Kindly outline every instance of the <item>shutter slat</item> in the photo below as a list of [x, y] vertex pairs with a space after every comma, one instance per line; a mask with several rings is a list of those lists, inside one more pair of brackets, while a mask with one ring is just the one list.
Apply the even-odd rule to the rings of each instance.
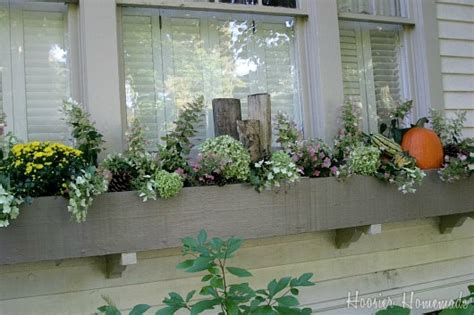
[[375, 92], [375, 96], [377, 107], [377, 114], [381, 120], [388, 120], [390, 111], [401, 99], [400, 67], [399, 58], [399, 50], [398, 31], [386, 30], [382, 31], [376, 30], [369, 30], [370, 38]]
[[67, 91], [66, 75], [67, 71], [67, 63], [62, 52], [65, 48], [64, 43], [64, 36], [66, 21], [63, 13], [55, 12], [31, 11], [23, 11], [23, 28], [25, 80], [28, 140], [64, 141], [66, 134], [66, 127], [58, 111], [61, 101], [66, 97]]

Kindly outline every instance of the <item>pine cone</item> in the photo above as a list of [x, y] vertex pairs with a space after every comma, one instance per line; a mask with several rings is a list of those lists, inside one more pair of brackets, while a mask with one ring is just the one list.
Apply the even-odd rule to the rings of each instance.
[[119, 173], [113, 173], [112, 178], [109, 183], [108, 191], [111, 192], [115, 192], [128, 191], [132, 190], [132, 182], [133, 178], [129, 172], [123, 172]]

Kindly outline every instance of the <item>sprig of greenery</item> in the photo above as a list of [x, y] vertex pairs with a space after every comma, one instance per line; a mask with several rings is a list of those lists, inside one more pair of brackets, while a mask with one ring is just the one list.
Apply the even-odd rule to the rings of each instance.
[[452, 144], [452, 143], [456, 144], [462, 141], [462, 130], [467, 119], [467, 111], [458, 111], [453, 118], [446, 118], [443, 111], [439, 110], [431, 109], [430, 111], [430, 115], [432, 127], [435, 132], [441, 139], [444, 145]]
[[[215, 238], [209, 239], [205, 231], [201, 230], [196, 238], [188, 237], [182, 239], [183, 247], [183, 254], [190, 257], [177, 265], [177, 268], [191, 273], [206, 272], [201, 280], [204, 284], [198, 293], [203, 297], [198, 301], [192, 300], [198, 291], [192, 290], [184, 296], [172, 291], [163, 301], [166, 306], [156, 312], [156, 315], [172, 315], [181, 310], [187, 311], [193, 315], [216, 309], [223, 315], [298, 314], [308, 315], [312, 313], [310, 308], [301, 308], [297, 297], [301, 288], [316, 285], [311, 280], [314, 274], [306, 273], [298, 277], [284, 277], [280, 279], [275, 279], [269, 282], [266, 288], [255, 290], [247, 282], [241, 283], [235, 283], [230, 279], [242, 278], [251, 277], [252, 273], [245, 269], [229, 265], [229, 259], [233, 258], [244, 242], [240, 239], [232, 237], [226, 240]], [[107, 305], [102, 306], [98, 309], [101, 313], [117, 315], [121, 314], [111, 301], [107, 301]], [[148, 306], [142, 304], [142, 309], [134, 313], [135, 315], [142, 314], [148, 310]]]
[[187, 104], [179, 115], [174, 123], [175, 127], [173, 131], [169, 132], [166, 136], [162, 137], [164, 144], [159, 146], [159, 154], [162, 168], [170, 172], [174, 172], [178, 169], [187, 169], [188, 167], [187, 163], [188, 157], [192, 147], [191, 138], [197, 134], [197, 131], [194, 126], [202, 119], [204, 106], [204, 97], [200, 96], [192, 102]]
[[94, 123], [90, 121], [90, 116], [79, 103], [71, 99], [64, 101], [61, 110], [64, 116], [64, 120], [71, 127], [71, 134], [75, 141], [75, 146], [84, 153], [83, 158], [91, 165], [98, 166], [98, 156], [103, 149], [103, 145], [105, 142], [103, 139], [103, 135], [98, 131]]

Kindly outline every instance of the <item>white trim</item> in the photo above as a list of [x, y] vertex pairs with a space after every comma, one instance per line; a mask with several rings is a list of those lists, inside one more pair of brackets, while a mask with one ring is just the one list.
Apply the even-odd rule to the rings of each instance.
[[401, 17], [383, 16], [378, 15], [360, 14], [356, 13], [340, 12], [338, 16], [340, 20], [355, 21], [365, 22], [382, 23], [388, 24], [411, 25], [415, 25], [415, 20], [410, 18]]
[[194, 2], [190, 2], [179, 0], [116, 0], [117, 5], [139, 7], [156, 7], [164, 9], [191, 10], [237, 13], [258, 14], [293, 16], [293, 17], [300, 16], [307, 16], [308, 14], [306, 10], [302, 9], [289, 8], [258, 5], [239, 5], [223, 3]]

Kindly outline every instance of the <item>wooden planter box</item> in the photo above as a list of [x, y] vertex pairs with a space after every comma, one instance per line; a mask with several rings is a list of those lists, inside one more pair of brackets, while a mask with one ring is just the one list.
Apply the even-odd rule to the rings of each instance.
[[235, 235], [248, 239], [354, 227], [437, 216], [450, 216], [474, 211], [474, 177], [451, 185], [440, 181], [435, 173], [430, 173], [416, 194], [403, 194], [397, 191], [395, 186], [386, 184], [373, 178], [356, 176], [345, 182], [340, 182], [333, 178], [310, 179], [305, 178], [286, 191], [257, 193], [248, 185], [230, 185], [222, 187], [201, 187], [185, 188], [179, 196], [169, 200], [142, 202], [134, 192], [108, 193], [97, 198], [89, 212], [86, 222], [81, 224], [72, 222], [63, 198], [45, 197], [34, 200], [33, 204], [22, 208], [20, 216], [7, 228], [0, 229], [0, 264], [8, 264], [46, 260], [51, 260], [152, 250], [180, 246], [180, 238], [195, 234], [204, 227], [210, 235], [225, 237]]

